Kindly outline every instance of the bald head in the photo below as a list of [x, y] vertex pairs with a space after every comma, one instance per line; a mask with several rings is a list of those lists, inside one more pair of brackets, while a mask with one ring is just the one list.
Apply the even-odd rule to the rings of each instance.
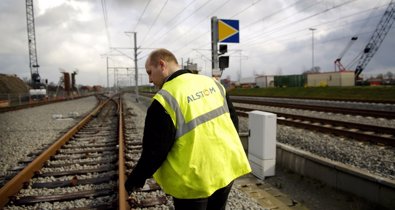
[[161, 48], [151, 52], [146, 62], [146, 65], [150, 65], [155, 66], [159, 65], [160, 61], [161, 60], [162, 60], [170, 64], [175, 64], [177, 67], [176, 71], [177, 69], [178, 71], [178, 63], [176, 58], [173, 53], [166, 49]]
[[149, 77], [150, 82], [154, 83], [157, 87], [161, 88], [167, 77], [169, 76], [176, 71], [179, 70], [179, 66], [176, 58], [173, 53], [172, 53], [168, 50], [162, 48], [152, 51], [148, 57], [145, 65], [147, 73]]

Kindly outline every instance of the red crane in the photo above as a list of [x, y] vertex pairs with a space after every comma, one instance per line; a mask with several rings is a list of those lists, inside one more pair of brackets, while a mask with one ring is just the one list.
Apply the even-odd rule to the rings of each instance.
[[344, 55], [352, 45], [358, 38], [357, 36], [353, 36], [349, 42], [346, 46], [345, 48], [334, 62], [335, 66], [335, 71], [337, 71], [341, 72], [346, 71], [345, 67], [342, 65], [341, 60]]

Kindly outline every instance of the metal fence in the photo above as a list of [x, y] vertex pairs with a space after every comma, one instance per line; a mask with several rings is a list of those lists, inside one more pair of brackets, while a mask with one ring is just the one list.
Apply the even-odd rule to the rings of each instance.
[[[72, 98], [72, 96], [67, 96], [62, 92], [58, 93], [58, 94], [50, 92], [48, 95], [33, 96], [28, 93], [16, 94], [4, 94], [0, 93], [0, 108], [3, 107], [15, 106], [38, 102], [43, 101], [51, 101], [60, 100], [68, 98]], [[83, 94], [79, 96], [86, 95], [92, 94], [90, 93], [81, 93]]]

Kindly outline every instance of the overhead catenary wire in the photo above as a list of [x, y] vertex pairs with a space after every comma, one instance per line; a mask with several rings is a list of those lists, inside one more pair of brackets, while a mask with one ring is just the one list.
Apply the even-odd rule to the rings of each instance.
[[[175, 27], [179, 26], [179, 25], [187, 20], [197, 12], [200, 10], [209, 3], [210, 3], [210, 0], [208, 0], [204, 2], [200, 7], [195, 10], [185, 18], [184, 18], [180, 21], [175, 24], [167, 30], [167, 31], [160, 35], [160, 38], [156, 41], [158, 41], [162, 40], [165, 36], [167, 34], [172, 31]], [[146, 46], [151, 46], [154, 42], [153, 42]]]
[[[270, 15], [264, 17], [257, 20], [252, 23], [249, 24], [245, 27], [241, 27], [240, 31], [248, 28], [264, 20], [266, 20], [271, 17], [275, 15], [280, 13], [280, 12], [285, 10], [291, 7], [291, 6], [295, 6], [298, 3], [302, 1], [303, 0], [298, 0], [298, 1], [287, 6], [286, 7], [279, 10], [275, 12], [270, 14]], [[238, 15], [239, 15], [244, 12], [248, 9], [252, 7], [250, 6], [254, 6], [257, 4], [253, 4], [248, 7], [244, 9], [242, 9], [242, 11], [237, 12], [233, 15], [230, 17], [234, 17]], [[207, 32], [201, 34], [192, 40], [197, 40], [203, 37]], [[197, 48], [201, 48], [205, 46], [207, 46], [210, 44], [209, 42], [202, 45]], [[186, 47], [185, 45], [184, 48]]]
[[243, 13], [247, 10], [259, 3], [261, 0], [256, 0], [258, 1], [253, 2], [248, 6], [241, 10], [235, 14], [229, 17], [232, 18], [233, 18]]
[[[271, 30], [267, 31], [263, 33], [257, 33], [251, 37], [245, 37], [248, 41], [241, 43], [242, 47], [243, 47], [247, 44], [255, 42], [258, 40], [262, 40], [261, 37], [267, 34], [271, 34], [277, 31], [281, 31], [285, 27], [291, 25], [293, 25], [300, 22], [305, 21], [314, 17], [330, 11], [355, 1], [357, 0], [349, 0], [349, 1], [338, 4], [330, 8], [325, 9], [321, 11], [305, 17], [298, 20], [287, 23], [284, 25], [278, 26]], [[248, 28], [262, 21], [267, 20], [285, 10], [292, 7], [301, 2], [302, 1], [298, 1], [296, 2], [291, 4], [271, 14], [257, 20], [243, 28], [244, 29]], [[299, 11], [304, 11], [318, 4], [320, 2], [315, 2], [315, 3], [306, 7]], [[294, 18], [291, 16], [289, 16], [279, 21], [276, 22], [278, 23], [284, 21], [290, 18]]]
[[109, 32], [108, 21], [108, 14], [107, 9], [106, 0], [101, 0], [102, 11], [103, 15], [105, 28], [107, 40], [108, 42], [108, 49], [110, 49], [112, 45], [111, 42], [111, 37]]
[[350, 1], [343, 2], [339, 4], [332, 6], [334, 7], [328, 8], [323, 10], [299, 19], [293, 21], [285, 24], [286, 25], [281, 25], [274, 28], [273, 29], [260, 34], [258, 34], [248, 41], [247, 43], [250, 42], [267, 34], [275, 32], [279, 30], [283, 30], [281, 29], [288, 26], [291, 26], [295, 24], [300, 23], [304, 21], [308, 20], [319, 15], [326, 13], [334, 9], [339, 8], [355, 1], [357, 0], [348, 0]]
[[[249, 9], [254, 6], [262, 0], [257, 0], [259, 1], [254, 2], [250, 5], [246, 7], [232, 15], [231, 14], [231, 18], [236, 17], [236, 16], [241, 14]], [[209, 29], [204, 32], [200, 34], [194, 38], [193, 39], [193, 40], [197, 40], [201, 38], [205, 35], [211, 30]], [[230, 1], [226, 1], [226, 2], [219, 6], [221, 7], [214, 9], [212, 13], [206, 17], [209, 17], [215, 13], [213, 12], [215, 12], [227, 4]], [[190, 41], [189, 43], [178, 49], [175, 51], [179, 51], [182, 50], [182, 49], [187, 47], [187, 46], [192, 43]], [[205, 18], [200, 22], [196, 25], [199, 25], [205, 21], [207, 19]], [[186, 34], [185, 37], [187, 37]], [[205, 45], [207, 45], [206, 43]], [[190, 32], [191, 34], [191, 31]]]
[[[188, 8], [197, 0], [193, 0], [190, 2], [175, 15], [168, 21], [163, 25], [165, 26], [160, 29], [162, 30], [160, 30], [156, 33], [157, 35], [158, 37], [160, 33], [161, 32], [169, 26], [170, 24], [171, 23], [178, 17], [183, 13], [187, 11], [187, 7]], [[155, 40], [146, 46], [152, 46], [150, 45], [156, 41], [155, 38], [152, 39]], [[159, 36], [163, 36], [165, 34], [162, 34]]]
[[[204, 22], [205, 21], [209, 18], [219, 10], [220, 10], [232, 0], [227, 0], [227, 1], [223, 3], [216, 8], [213, 9], [211, 13], [204, 18], [197, 24], [195, 25], [197, 26]], [[193, 32], [192, 31], [191, 29], [188, 33], [181, 35], [184, 37], [188, 37], [188, 34]], [[209, 32], [210, 30], [209, 29], [204, 32], [204, 34], [210, 33]], [[189, 45], [187, 44], [188, 45], [182, 45], [184, 46], [180, 48], [183, 48], [184, 48]], [[181, 49], [179, 48], [180, 49], [176, 49], [175, 51], [179, 51]], [[174, 40], [178, 40], [178, 41], [180, 40], [176, 39]], [[196, 26], [195, 28], [197, 28]]]
[[145, 13], [147, 8], [151, 1], [152, 0], [148, 0], [148, 1], [143, 10], [143, 11], [139, 17], [139, 18], [132, 31], [135, 32], [141, 20], [141, 19]]
[[161, 8], [159, 12], [156, 16], [155, 19], [149, 28], [149, 29], [145, 36], [140, 43], [141, 44], [143, 44], [145, 40], [148, 36], [152, 28], [155, 24], [157, 21], [163, 10], [166, 6], [168, 2], [168, 0], [166, 0], [166, 1]]
[[[299, 33], [303, 33], [306, 32], [306, 28], [317, 28], [334, 23], [340, 20], [345, 20], [348, 18], [350, 18], [358, 15], [362, 15], [372, 10], [372, 8], [370, 8], [365, 10], [356, 12], [354, 13], [345, 15], [332, 20], [327, 21], [319, 24], [309, 26], [309, 27], [299, 29], [291, 31], [285, 33], [283, 30], [277, 32], [284, 32], [283, 34], [279, 34], [274, 37], [262, 39], [260, 39], [254, 42], [250, 42], [247, 44], [242, 43], [243, 47], [247, 47], [259, 44], [262, 44], [270, 42], [274, 40], [278, 40], [283, 37], [291, 36], [293, 37], [288, 39], [296, 39], [295, 35]], [[366, 21], [369, 18], [370, 20], [373, 16], [369, 16], [368, 18], [360, 19], [356, 19], [354, 22], [342, 21], [344, 23], [338, 27], [344, 28], [345, 26], [354, 25], [358, 22], [362, 21]], [[317, 44], [338, 40], [339, 38], [323, 41], [319, 41], [321, 42]], [[359, 35], [363, 32], [359, 32], [354, 35], [357, 36]], [[335, 30], [338, 28], [333, 27], [329, 27], [333, 30]], [[344, 36], [343, 36], [341, 38], [348, 38]], [[282, 42], [285, 39], [281, 39]]]

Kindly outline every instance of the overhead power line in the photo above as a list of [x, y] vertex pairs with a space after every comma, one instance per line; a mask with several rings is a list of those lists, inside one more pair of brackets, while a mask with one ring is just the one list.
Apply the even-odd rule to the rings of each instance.
[[298, 23], [300, 23], [304, 21], [308, 20], [312, 18], [328, 12], [334, 9], [336, 9], [346, 5], [352, 2], [357, 1], [355, 0], [350, 0], [339, 4], [338, 4], [330, 8], [325, 9], [319, 12], [313, 14], [296, 20], [288, 23], [284, 25], [281, 25], [276, 27], [271, 30], [267, 31], [263, 33], [257, 34], [254, 38], [250, 38], [248, 42], [246, 43], [251, 42], [256, 40], [254, 39], [260, 38], [263, 36], [267, 35], [266, 34], [275, 32], [277, 30], [284, 30], [282, 29], [286, 27]]
[[106, 0], [101, 0], [102, 12], [103, 12], [104, 22], [106, 33], [108, 44], [108, 48], [111, 48], [111, 39], [109, 31], [108, 22], [108, 14], [107, 9]]
[[[219, 6], [218, 8], [214, 9], [212, 13], [206, 17], [202, 19], [203, 20], [196, 25], [199, 25], [205, 21], [207, 21], [207, 18], [213, 16], [213, 14], [214, 14], [228, 3], [229, 3], [229, 0]], [[230, 16], [232, 18], [236, 16], [241, 14], [257, 4], [257, 3], [261, 1], [262, 0], [259, 0], [244, 8], [242, 10], [238, 11], [234, 14]], [[191, 40], [197, 40], [201, 38], [205, 35], [207, 35], [210, 31], [210, 29], [209, 29], [204, 32], [200, 34]], [[175, 51], [179, 51], [185, 48], [190, 44], [193, 42], [187, 42], [189, 43], [180, 48]], [[186, 33], [183, 37], [188, 37]], [[192, 30], [188, 32], [191, 33], [192, 31]], [[204, 44], [207, 45], [209, 44]], [[196, 26], [195, 28], [197, 28]]]
[[[161, 34], [159, 39], [157, 41], [158, 41], [162, 40], [165, 36], [165, 35], [171, 31], [176, 27], [178, 26], [183, 22], [184, 22], [197, 12], [201, 9], [207, 4], [211, 1], [209, 0], [207, 0], [207, 1], [203, 3], [200, 7], [193, 11], [188, 17], [184, 18], [180, 21], [173, 25], [173, 27], [169, 28], [165, 33]], [[155, 41], [153, 42], [152, 42], [148, 45], [146, 46], [150, 46], [152, 43], [156, 42]]]
[[139, 23], [140, 23], [142, 16], [144, 15], [147, 8], [151, 1], [152, 0], [149, 0], [146, 5], [137, 22], [135, 26], [132, 31], [134, 31], [135, 32]]
[[[290, 37], [292, 38], [285, 39], [281, 39], [281, 41], [297, 39], [296, 34], [306, 32], [306, 28], [307, 27], [303, 27], [303, 28], [292, 31], [280, 31], [278, 32], [283, 32], [282, 34], [278, 34], [273, 37], [269, 38], [261, 39], [251, 42], [249, 42], [246, 44], [243, 43], [243, 47], [247, 47], [259, 44], [262, 44], [270, 42], [274, 40], [280, 41], [279, 39], [285, 37]], [[369, 11], [377, 9], [378, 8], [369, 8], [369, 9], [361, 11], [360, 11], [350, 14], [325, 22], [319, 24], [308, 26], [307, 28], [317, 28], [334, 23], [338, 22], [340, 20], [345, 20], [349, 18], [369, 12]], [[366, 21], [369, 19], [381, 16], [382, 15], [372, 16], [370, 14], [368, 18], [360, 19], [358, 19], [352, 22], [345, 21], [341, 21], [344, 23], [339, 27], [344, 28], [350, 25], [354, 25], [358, 22]], [[337, 38], [320, 42], [321, 44], [326, 42], [330, 42], [343, 38], [347, 38], [343, 36], [341, 38]], [[356, 32], [354, 36], [358, 36], [363, 32], [361, 31], [357, 33]], [[333, 30], [338, 29], [335, 27], [329, 27]], [[273, 33], [270, 34], [273, 35]], [[383, 7], [385, 6], [380, 6]]]
[[[251, 26], [256, 24], [273, 16], [280, 13], [280, 12], [289, 8], [292, 6], [293, 6], [302, 1], [303, 0], [298, 0], [298, 1], [283, 8], [275, 12], [270, 15], [263, 17], [265, 18], [260, 18], [260, 19], [250, 24], [245, 27], [242, 27], [241, 30], [247, 29], [247, 28], [251, 27]], [[255, 6], [257, 2], [256, 3], [251, 5], [248, 7], [241, 10], [237, 12], [233, 15], [230, 17], [234, 17], [241, 14], [249, 9], [253, 6]], [[201, 38], [209, 32], [209, 30], [203, 33], [199, 34], [200, 35], [195, 37], [191, 40], [197, 40]], [[209, 42], [208, 42], [204, 44], [198, 47], [198, 48], [202, 48], [210, 44]], [[181, 48], [185, 48], [186, 46], [187, 45], [183, 45], [185, 46]]]
[[142, 44], [148, 36], [153, 26], [154, 26], [162, 12], [166, 5], [167, 5], [168, 1], [169, 0], [166, 0], [166, 1], [161, 8], [155, 19], [151, 25], [147, 33], [143, 39], [142, 40], [140, 44]]
[[[160, 29], [162, 30], [160, 30], [156, 33], [158, 37], [160, 33], [161, 32], [169, 26], [170, 26], [171, 21], [172, 22], [179, 16], [184, 12], [187, 12], [187, 8], [191, 6], [196, 0], [194, 0], [190, 2], [182, 9], [167, 22], [163, 25], [165, 26]], [[167, 33], [165, 31], [165, 33], [160, 36], [162, 36]], [[147, 46], [151, 45], [152, 42]], [[154, 38], [154, 43], [155, 41], [156, 41]]]

